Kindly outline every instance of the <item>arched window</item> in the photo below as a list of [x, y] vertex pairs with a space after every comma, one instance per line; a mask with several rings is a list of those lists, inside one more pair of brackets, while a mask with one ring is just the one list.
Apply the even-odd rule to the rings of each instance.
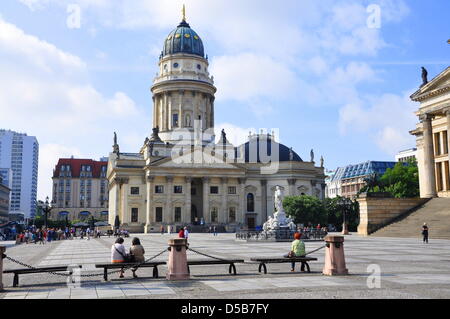
[[254, 212], [254, 195], [251, 193], [250, 192], [247, 196], [247, 212]]
[[185, 121], [185, 126], [187, 127], [191, 127], [191, 118], [189, 114], [186, 114]]

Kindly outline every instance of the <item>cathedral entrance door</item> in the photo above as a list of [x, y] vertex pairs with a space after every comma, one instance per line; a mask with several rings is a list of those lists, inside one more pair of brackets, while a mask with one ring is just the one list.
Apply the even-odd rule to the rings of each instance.
[[255, 217], [247, 217], [247, 225], [248, 229], [254, 229], [255, 227]]
[[199, 220], [197, 209], [195, 205], [193, 203], [191, 206], [191, 221], [194, 225], [198, 225], [200, 222], [200, 218]]

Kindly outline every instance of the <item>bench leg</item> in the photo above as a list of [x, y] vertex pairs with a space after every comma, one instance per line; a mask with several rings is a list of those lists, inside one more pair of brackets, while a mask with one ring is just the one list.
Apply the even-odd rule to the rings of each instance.
[[19, 275], [18, 273], [14, 273], [13, 283], [13, 287], [17, 287], [19, 284]]
[[308, 263], [306, 262], [302, 262], [302, 269], [305, 265], [307, 269], [308, 274], [309, 273], [312, 271], [310, 271], [310, 267]]
[[236, 273], [236, 268], [234, 264], [235, 263], [231, 263], [229, 267], [229, 273], [230, 275], [233, 270], [233, 275], [236, 275], [237, 271]]
[[108, 281], [108, 276], [107, 269], [105, 266], [104, 271], [104, 275], [103, 278], [104, 276], [104, 281]]
[[267, 274], [267, 268], [265, 264], [266, 263], [260, 263], [258, 270], [260, 272], [261, 272], [261, 268], [265, 269], [264, 270], [264, 274]]
[[158, 275], [158, 270], [157, 266], [154, 266], [153, 273], [153, 278], [158, 278], [159, 274]]

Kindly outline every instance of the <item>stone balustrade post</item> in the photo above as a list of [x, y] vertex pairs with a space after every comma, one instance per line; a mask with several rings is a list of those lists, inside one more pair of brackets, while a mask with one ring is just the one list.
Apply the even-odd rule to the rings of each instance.
[[325, 262], [323, 270], [323, 274], [328, 276], [339, 275], [348, 275], [348, 269], [346, 268], [344, 250], [344, 236], [326, 236], [324, 239], [326, 243], [325, 252]]
[[186, 252], [187, 240], [183, 238], [177, 238], [173, 239], [170, 239], [168, 243], [169, 245], [169, 258], [167, 264], [167, 269], [166, 280], [186, 280], [190, 278], [187, 262], [187, 256]]

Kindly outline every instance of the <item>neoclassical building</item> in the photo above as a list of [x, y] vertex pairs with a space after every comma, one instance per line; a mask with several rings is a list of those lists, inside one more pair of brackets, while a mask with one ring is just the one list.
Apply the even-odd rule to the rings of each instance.
[[416, 113], [420, 121], [417, 125], [416, 129], [409, 132], [416, 136], [417, 148], [417, 157], [419, 172], [420, 196], [425, 198], [438, 197], [450, 197], [450, 176], [449, 171], [450, 149], [450, 67], [448, 67], [429, 82], [428, 83], [426, 70], [423, 70], [423, 85], [410, 97], [413, 101], [421, 103], [419, 109]]
[[315, 166], [313, 150], [309, 162], [303, 161], [298, 154], [286, 146], [276, 142], [273, 132], [250, 134], [246, 143], [235, 147], [229, 142], [223, 129], [219, 141], [215, 143], [214, 126], [214, 105], [216, 88], [208, 70], [208, 58], [205, 54], [202, 40], [184, 19], [167, 37], [159, 59], [159, 72], [154, 80], [151, 90], [153, 101], [153, 134], [146, 138], [138, 153], [121, 153], [115, 134], [113, 150], [109, 157], [107, 176], [109, 183], [109, 223], [113, 226], [117, 215], [123, 227], [136, 232], [155, 232], [160, 230], [161, 225], [181, 226], [202, 224], [206, 226], [215, 225], [231, 231], [241, 228], [253, 228], [264, 223], [273, 212], [274, 205], [273, 196], [276, 186], [281, 186], [285, 196], [306, 194], [324, 198], [325, 178], [322, 158], [320, 167]]

